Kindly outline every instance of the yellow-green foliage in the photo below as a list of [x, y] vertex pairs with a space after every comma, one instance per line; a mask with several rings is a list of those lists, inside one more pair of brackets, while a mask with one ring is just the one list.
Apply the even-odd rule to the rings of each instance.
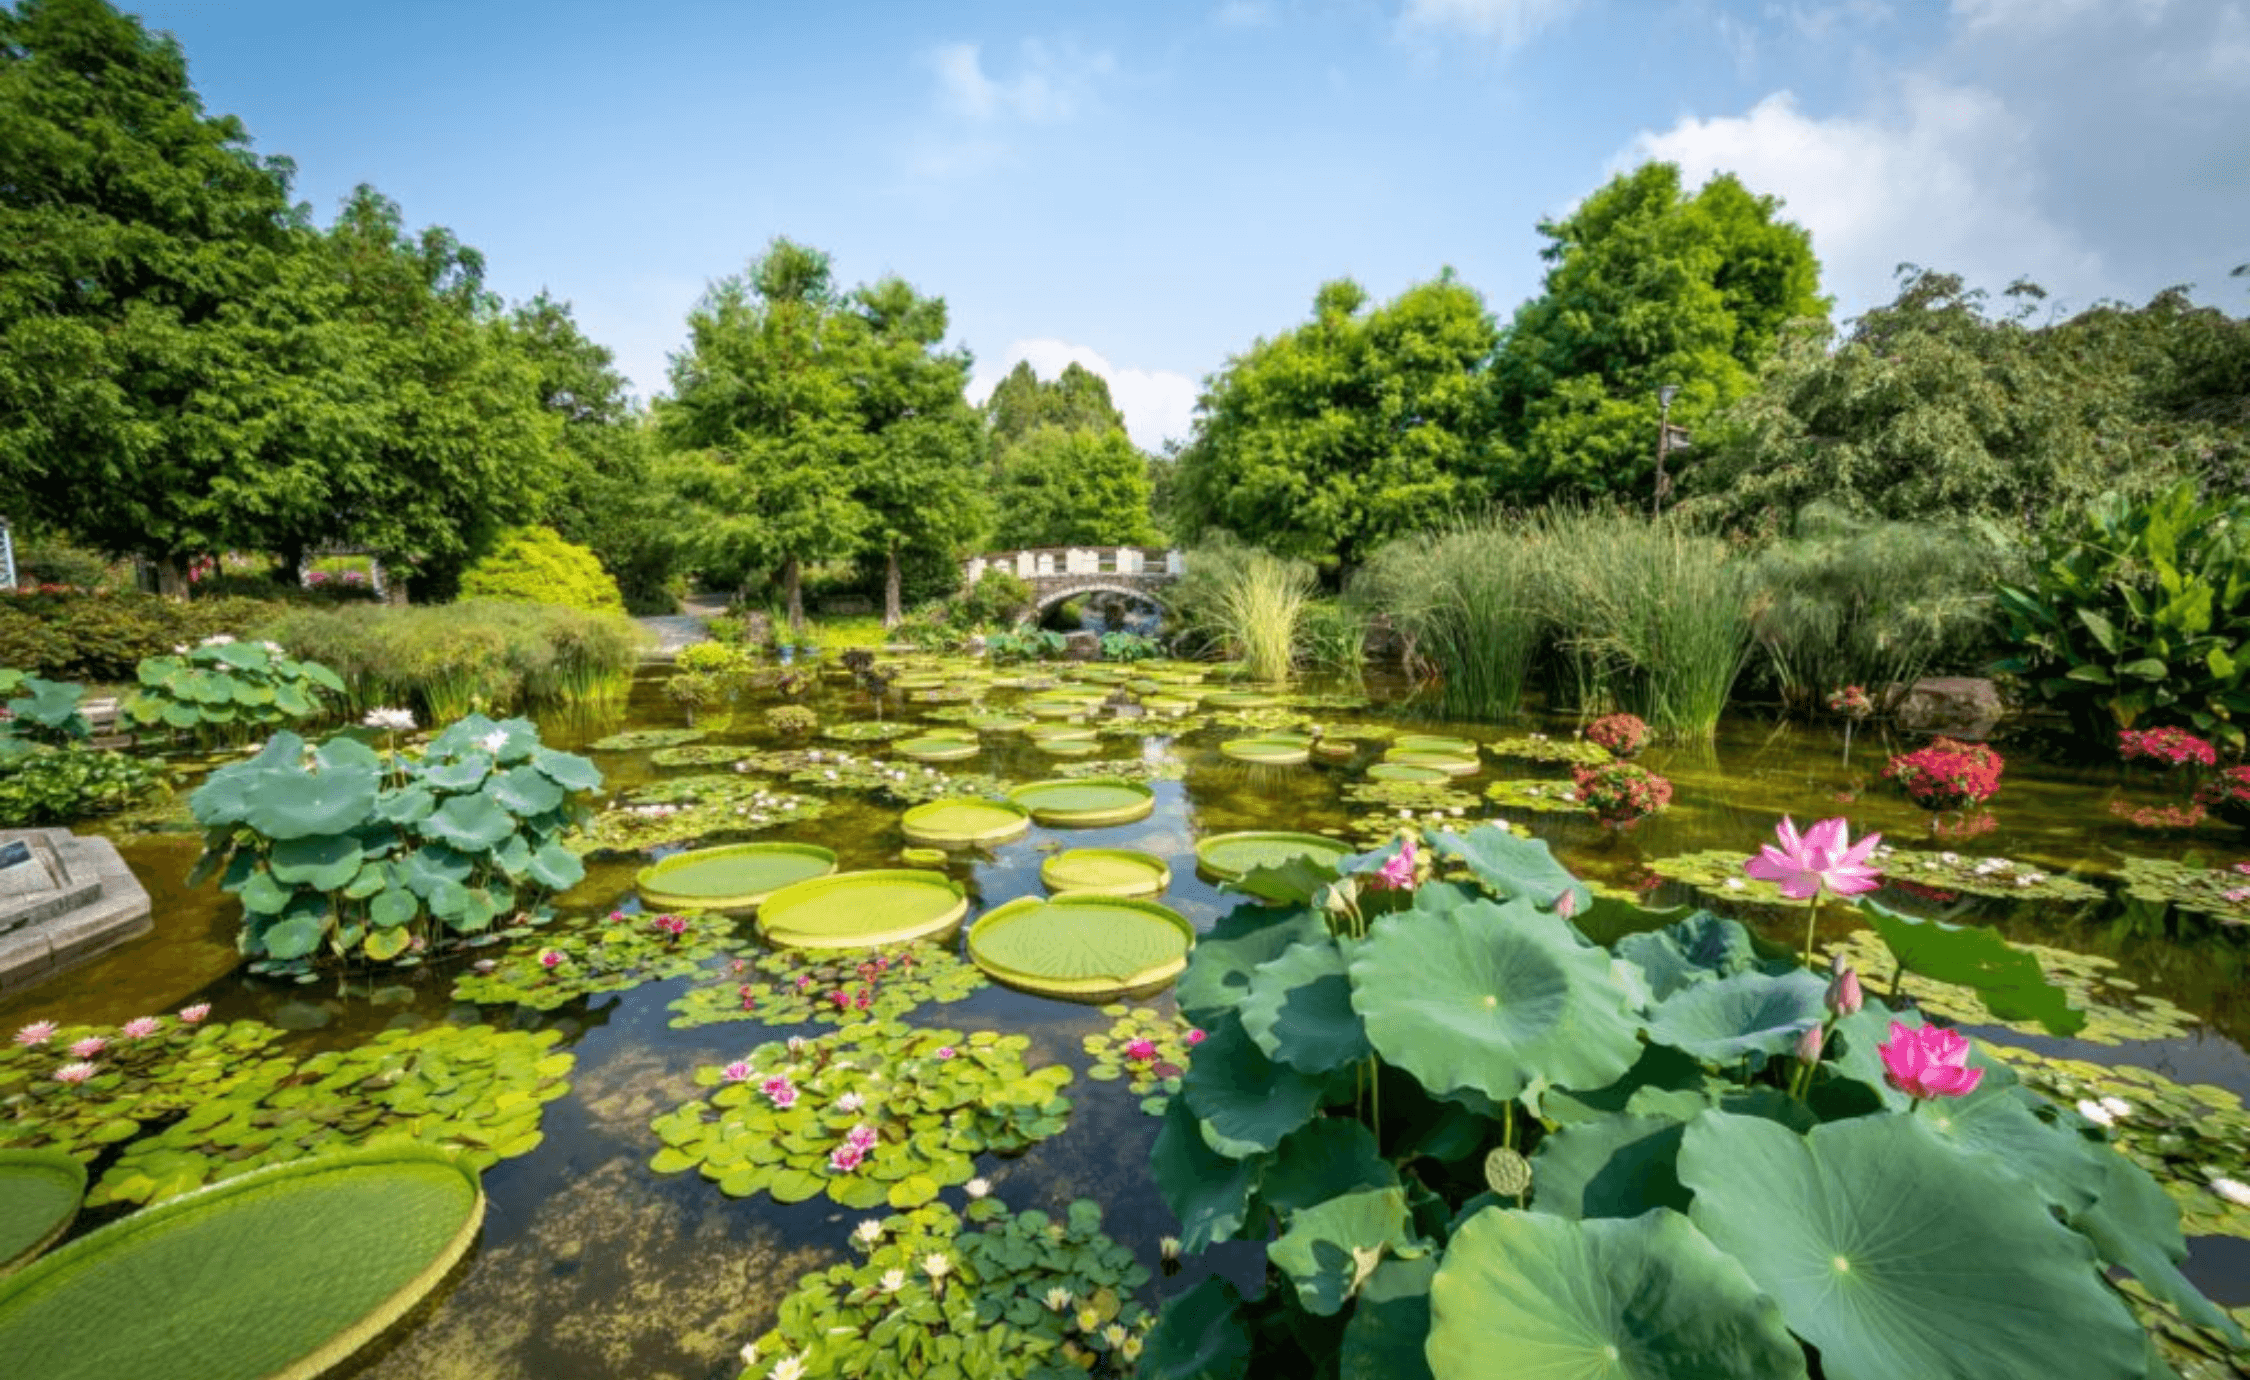
[[624, 603], [617, 585], [590, 549], [569, 543], [551, 528], [537, 526], [513, 529], [503, 535], [491, 552], [471, 566], [461, 577], [461, 597], [556, 605], [590, 611], [624, 612]]

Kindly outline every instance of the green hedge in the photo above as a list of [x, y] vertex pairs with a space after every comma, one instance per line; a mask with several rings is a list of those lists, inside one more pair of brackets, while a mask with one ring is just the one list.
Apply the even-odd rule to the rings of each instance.
[[460, 579], [461, 598], [554, 605], [595, 612], [624, 612], [625, 606], [616, 581], [605, 571], [591, 549], [568, 542], [550, 527], [515, 528], [502, 536], [494, 550], [471, 566]]

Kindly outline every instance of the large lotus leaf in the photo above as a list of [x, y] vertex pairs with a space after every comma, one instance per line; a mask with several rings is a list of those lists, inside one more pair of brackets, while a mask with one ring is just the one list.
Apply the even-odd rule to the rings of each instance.
[[1338, 872], [1334, 864], [1309, 855], [1297, 854], [1272, 864], [1261, 864], [1222, 884], [1226, 889], [1244, 893], [1272, 905], [1296, 906], [1310, 903], [1337, 880]]
[[1430, 1380], [1426, 1348], [1430, 1319], [1430, 1286], [1439, 1262], [1437, 1257], [1426, 1255], [1408, 1259], [1386, 1258], [1360, 1287], [1357, 1301], [1343, 1334], [1338, 1355], [1338, 1380]]
[[176, 681], [176, 687], [182, 698], [208, 706], [231, 704], [234, 681], [231, 676], [223, 672], [198, 668], [187, 671]]
[[452, 793], [470, 792], [478, 789], [491, 773], [494, 759], [483, 751], [470, 751], [450, 760], [431, 760], [420, 771], [420, 782], [430, 789]]
[[1541, 1116], [1555, 1123], [1568, 1124], [1626, 1110], [1631, 1099], [1644, 1088], [1699, 1092], [1706, 1086], [1707, 1074], [1699, 1061], [1682, 1051], [1663, 1045], [1645, 1045], [1631, 1068], [1612, 1083], [1599, 1088], [1574, 1091], [1544, 1090], [1536, 1105]]
[[1691, 984], [1762, 969], [1748, 930], [1738, 922], [1699, 911], [1683, 920], [1656, 930], [1625, 935], [1613, 945], [1615, 954], [1636, 964], [1646, 976], [1654, 997], [1660, 1001]]
[[592, 761], [582, 756], [540, 747], [532, 756], [532, 765], [557, 784], [571, 791], [599, 789], [603, 780], [602, 774]]
[[277, 694], [273, 687], [258, 683], [238, 680], [230, 688], [235, 705], [247, 708], [257, 708], [274, 704]]
[[283, 714], [292, 718], [301, 718], [313, 714], [318, 708], [317, 702], [297, 685], [288, 682], [274, 686], [274, 707]]
[[1365, 1058], [1370, 1052], [1360, 1018], [1351, 1003], [1351, 982], [1343, 953], [1334, 939], [1297, 944], [1255, 970], [1239, 1010], [1243, 1027], [1269, 1057], [1307, 1074], [1322, 1074]]
[[404, 884], [417, 895], [428, 899], [442, 883], [464, 883], [474, 872], [474, 859], [441, 844], [431, 844], [417, 849], [405, 857], [402, 879]]
[[1299, 1211], [1290, 1218], [1287, 1231], [1268, 1246], [1268, 1260], [1291, 1279], [1306, 1310], [1319, 1316], [1333, 1315], [1345, 1305], [1382, 1260], [1391, 1255], [1423, 1254], [1412, 1229], [1403, 1189], [1392, 1187], [1351, 1192]]
[[392, 928], [406, 925], [419, 913], [420, 904], [414, 893], [403, 888], [393, 887], [380, 892], [371, 900], [369, 908], [369, 922], [379, 928]]
[[1206, 1040], [1197, 1048], [1183, 1081], [1182, 1096], [1188, 1108], [1201, 1120], [1205, 1141], [1220, 1154], [1237, 1159], [1275, 1149], [1285, 1135], [1305, 1124], [1319, 1108], [1324, 1083], [1268, 1059], [1231, 1013], [1210, 1024]]
[[1328, 936], [1327, 928], [1318, 915], [1308, 910], [1281, 911], [1248, 903], [1236, 906], [1199, 939], [1175, 990], [1181, 1012], [1206, 1027], [1223, 1014], [1234, 1010], [1247, 993], [1254, 970], [1287, 950], [1292, 944], [1318, 942]]
[[343, 679], [336, 671], [321, 663], [307, 660], [291, 663], [299, 673], [316, 685], [332, 693], [341, 694], [346, 693], [346, 685]]
[[1971, 988], [2000, 1021], [2034, 1021], [2058, 1038], [2074, 1035], [2086, 1024], [2085, 1012], [2069, 1007], [2066, 990], [2048, 980], [2034, 955], [2008, 945], [1994, 930], [1914, 919], [1871, 902], [1864, 907], [1876, 931], [1904, 970], [1933, 980]]
[[163, 706], [159, 717], [167, 727], [184, 730], [192, 730], [204, 721], [202, 712], [193, 705], [175, 702]]
[[1478, 901], [1437, 917], [1415, 913], [1380, 918], [1350, 958], [1354, 1005], [1364, 1020], [1367, 1038], [1384, 1060], [1408, 1071], [1435, 1093], [1468, 1088], [1502, 1103], [1539, 1084], [1593, 1089], [1611, 1083], [1631, 1067], [1641, 1050], [1630, 994], [1616, 981], [1607, 952], [1585, 945], [1561, 918], [1520, 898], [1504, 904]]
[[542, 814], [559, 806], [565, 797], [565, 789], [530, 765], [519, 765], [493, 778], [484, 789], [498, 805], [519, 817]]
[[238, 670], [261, 671], [266, 669], [270, 661], [270, 655], [260, 643], [240, 640], [213, 645], [203, 649], [203, 654]]
[[1251, 1194], [1258, 1181], [1260, 1158], [1232, 1159], [1219, 1155], [1205, 1143], [1198, 1118], [1176, 1097], [1168, 1105], [1151, 1154], [1151, 1169], [1159, 1192], [1180, 1222], [1183, 1248], [1191, 1254], [1240, 1235], [1249, 1219]]
[[376, 771], [350, 767], [310, 772], [292, 766], [263, 773], [251, 789], [243, 821], [259, 833], [276, 841], [345, 833], [361, 823], [372, 808], [381, 782]]
[[2032, 1108], [2046, 1104], [2035, 1093], [1997, 1081], [1988, 1075], [1975, 1092], [1962, 1099], [1938, 1099], [1915, 1113], [1931, 1130], [1967, 1152], [1986, 1154], [2032, 1183], [2050, 1204], [2069, 1218], [2090, 1208], [2106, 1186], [2102, 1160], [2114, 1158], [2106, 1145], [2040, 1119]]
[[2244, 1345], [2244, 1335], [2232, 1317], [2209, 1301], [2176, 1267], [2187, 1254], [2180, 1227], [2178, 1207], [2144, 1168], [2104, 1145], [2095, 1146], [2103, 1176], [2097, 1204], [2069, 1219], [2072, 1226], [2092, 1241], [2104, 1260], [2132, 1274], [2151, 1294], [2177, 1308], [2190, 1323], [2222, 1332], [2236, 1348]]
[[1231, 1281], [1214, 1275], [1164, 1305], [1135, 1372], [1141, 1380], [1242, 1380], [1248, 1373], [1251, 1350], [1250, 1327], [1242, 1312], [1243, 1299]]
[[1674, 1117], [1619, 1114], [1563, 1127], [1545, 1138], [1533, 1158], [1533, 1200], [1538, 1210], [1567, 1218], [1631, 1218], [1658, 1207], [1686, 1210], [1692, 1196], [1677, 1181], [1676, 1162], [1686, 1122]]
[[1711, 1064], [1732, 1064], [1752, 1054], [1775, 1056], [1791, 1052], [1803, 1032], [1823, 1021], [1826, 982], [1809, 972], [1798, 970], [1777, 977], [1760, 972], [1743, 972], [1721, 979], [1694, 983], [1674, 993], [1651, 1012], [1647, 1028], [1651, 1041], [1682, 1049]]
[[[246, 911], [259, 915], [277, 915], [285, 909], [294, 894], [293, 889], [280, 884], [266, 868], [256, 868], [247, 875], [235, 890]], [[244, 853], [236, 856], [254, 860], [254, 854]]]
[[1584, 911], [1593, 901], [1593, 894], [1555, 859], [1545, 840], [1521, 838], [1495, 825], [1480, 825], [1465, 835], [1448, 830], [1434, 831], [1428, 841], [1438, 856], [1459, 860], [1503, 900], [1522, 897], [1541, 909], [1552, 909], [1566, 892], [1573, 896], [1572, 911]]
[[360, 872], [362, 851], [356, 841], [348, 835], [322, 835], [284, 840], [274, 846], [269, 862], [274, 876], [281, 883], [306, 886], [324, 892], [340, 890]]
[[1358, 1189], [1396, 1186], [1400, 1182], [1396, 1168], [1381, 1156], [1372, 1132], [1354, 1117], [1320, 1117], [1284, 1138], [1274, 1155], [1265, 1162], [1258, 1186], [1259, 1198], [1278, 1211], [1295, 1211]]
[[402, 825], [416, 824], [430, 815], [437, 807], [437, 796], [432, 792], [417, 783], [383, 793], [374, 808], [374, 817], [384, 822]]
[[472, 713], [456, 721], [434, 736], [427, 749], [432, 757], [448, 757], [480, 746], [483, 741], [496, 731], [501, 731], [500, 725], [481, 713]]
[[511, 835], [517, 828], [515, 819], [485, 796], [479, 795], [450, 797], [416, 827], [424, 837], [440, 841], [466, 853], [483, 853]]
[[491, 853], [490, 860], [512, 881], [520, 879], [528, 867], [532, 856], [532, 845], [521, 833], [515, 833], [505, 840]]
[[[1633, 1219], [1573, 1220], [1489, 1207], [1468, 1219], [1452, 1240], [1431, 1284], [1432, 1321], [1427, 1353], [1435, 1380], [1485, 1380], [1494, 1376], [1568, 1377], [1572, 1380], [1683, 1380], [1687, 1377], [1727, 1377], [1731, 1380], [1790, 1380], [1807, 1374], [1803, 1352], [1752, 1277], [1677, 1212], [1661, 1209]], [[1925, 1373], [1897, 1370], [1892, 1380]]]
[[380, 755], [366, 744], [354, 738], [339, 735], [328, 740], [314, 753], [315, 760], [321, 768], [346, 767], [360, 767], [380, 770], [383, 764]]
[[1818, 1348], [1829, 1380], [2054, 1380], [2138, 1380], [2146, 1374], [2146, 1338], [2130, 1313], [2102, 1280], [2092, 1244], [2054, 1219], [2039, 1193], [2007, 1166], [1987, 1157], [1963, 1154], [1912, 1115], [1878, 1114], [1822, 1125], [1805, 1137], [1766, 1120], [1712, 1112], [1689, 1125], [1679, 1162], [1680, 1179], [1694, 1194], [1692, 1220], [1777, 1301], [1791, 1329]]
[[575, 885], [585, 877], [585, 869], [582, 859], [561, 844], [549, 843], [535, 850], [527, 871], [529, 879], [541, 886], [554, 890], [562, 890]]
[[173, 656], [156, 656], [143, 659], [136, 667], [136, 678], [141, 685], [154, 688], [167, 685], [172, 677], [184, 670], [184, 662]]
[[261, 939], [266, 954], [275, 959], [292, 960], [309, 956], [318, 948], [327, 930], [320, 918], [299, 914], [282, 919], [264, 929]]

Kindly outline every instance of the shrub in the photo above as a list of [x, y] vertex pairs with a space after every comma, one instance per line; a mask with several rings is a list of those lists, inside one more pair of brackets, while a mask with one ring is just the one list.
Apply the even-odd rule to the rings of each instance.
[[1598, 766], [1575, 766], [1571, 771], [1579, 798], [1603, 825], [1620, 829], [1668, 807], [1673, 789], [1668, 779], [1632, 763], [1617, 762]]
[[1917, 805], [1934, 812], [1965, 810], [1989, 800], [1998, 790], [2005, 763], [1998, 753], [1985, 744], [1968, 744], [1940, 737], [1918, 751], [1892, 757], [1882, 773], [1886, 779], [1896, 780]]
[[1030, 584], [1011, 572], [997, 569], [986, 569], [975, 584], [964, 590], [953, 605], [952, 622], [964, 629], [998, 625], [1013, 625], [1027, 615], [1033, 603], [1034, 592]]
[[238, 945], [256, 972], [290, 974], [308, 972], [319, 955], [389, 962], [547, 916], [546, 897], [581, 880], [584, 865], [559, 839], [586, 812], [583, 795], [601, 785], [601, 773], [585, 758], [544, 748], [532, 723], [471, 715], [436, 736], [419, 757], [378, 753], [353, 738], [337, 737], [313, 751], [292, 731], [276, 732], [256, 756], [215, 771], [189, 802], [207, 841], [189, 885], [214, 877], [244, 905]]
[[316, 661], [334, 670], [345, 681], [345, 709], [354, 716], [376, 707], [396, 705], [415, 708], [422, 723], [443, 723], [475, 710], [532, 710], [617, 701], [624, 695], [644, 637], [640, 628], [620, 614], [586, 612], [557, 606], [482, 601], [437, 606], [362, 605], [321, 610], [295, 609], [265, 623], [260, 632], [302, 659]]
[[2250, 827], [2250, 766], [2238, 766], [2227, 769], [2214, 779], [2205, 782], [2198, 788], [2193, 803], [2206, 808], [2224, 820], [2239, 827]]
[[36, 589], [0, 595], [0, 663], [42, 676], [88, 683], [113, 683], [131, 680], [140, 661], [218, 633], [242, 636], [281, 610], [272, 602], [230, 598], [184, 601], [131, 591], [107, 592]]
[[2119, 730], [2118, 741], [2120, 759], [2126, 762], [2150, 762], [2169, 767], [2188, 765], [2211, 767], [2217, 764], [2217, 754], [2210, 743], [2176, 727], [2146, 730]]
[[75, 746], [35, 746], [0, 738], [0, 818], [13, 826], [57, 825], [128, 809], [162, 793], [167, 787], [168, 775], [160, 764], [120, 753]]
[[1594, 720], [1585, 730], [1585, 738], [1620, 759], [1628, 759], [1638, 754], [1648, 741], [1649, 732], [1647, 724], [1637, 716], [1627, 713], [1614, 713]]
[[780, 705], [768, 709], [763, 716], [769, 728], [781, 736], [795, 738], [808, 736], [820, 726], [817, 714], [809, 708], [799, 705]]
[[343, 697], [344, 683], [328, 666], [289, 657], [277, 643], [240, 640], [218, 633], [180, 655], [164, 655], [143, 660], [136, 672], [139, 687], [122, 705], [123, 714], [135, 725], [164, 728], [206, 744], [237, 742], [261, 736], [278, 726], [323, 718], [330, 712], [326, 697]]
[[593, 612], [624, 612], [624, 601], [616, 583], [590, 549], [569, 543], [551, 528], [536, 526], [513, 529], [502, 535], [492, 551], [471, 565], [461, 576], [460, 591], [462, 598], [553, 605]]

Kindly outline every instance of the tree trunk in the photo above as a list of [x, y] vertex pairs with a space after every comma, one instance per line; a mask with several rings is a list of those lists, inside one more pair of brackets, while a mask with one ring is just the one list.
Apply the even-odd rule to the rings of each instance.
[[800, 562], [797, 557], [791, 556], [785, 561], [784, 570], [787, 616], [792, 633], [801, 635], [804, 629], [801, 572]]
[[886, 630], [895, 629], [902, 620], [902, 577], [897, 543], [893, 541], [888, 547], [885, 586], [884, 620], [883, 625]]

